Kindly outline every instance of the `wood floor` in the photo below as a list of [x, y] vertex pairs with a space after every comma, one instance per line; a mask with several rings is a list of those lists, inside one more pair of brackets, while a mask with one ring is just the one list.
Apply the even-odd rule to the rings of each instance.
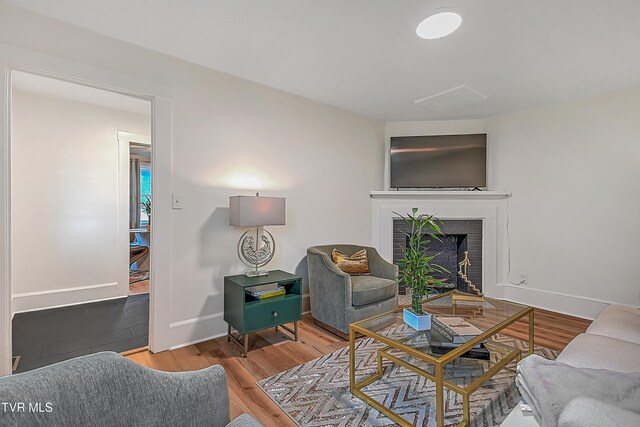
[[[248, 412], [267, 426], [296, 426], [289, 418], [255, 383], [260, 380], [332, 352], [347, 345], [348, 343], [318, 327], [307, 313], [299, 324], [300, 338], [298, 342], [291, 341], [283, 332], [277, 332], [273, 329], [250, 335], [250, 355], [246, 358], [240, 357], [240, 347], [236, 344], [227, 342], [225, 337], [178, 349], [155, 354], [145, 351], [126, 355], [129, 359], [145, 366], [164, 371], [185, 371], [201, 369], [216, 364], [222, 365], [226, 369], [231, 401], [231, 419]], [[560, 351], [577, 335], [585, 331], [591, 321], [539, 309], [535, 309], [535, 338], [536, 344]], [[505, 334], [524, 340], [528, 340], [528, 323], [523, 319], [506, 329]]]
[[145, 294], [149, 294], [150, 282], [149, 280], [144, 280], [142, 281], [133, 283], [129, 285], [129, 296], [134, 295]]

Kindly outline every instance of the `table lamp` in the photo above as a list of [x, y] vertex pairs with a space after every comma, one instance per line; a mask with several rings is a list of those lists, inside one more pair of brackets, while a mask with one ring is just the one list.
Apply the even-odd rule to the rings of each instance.
[[263, 276], [269, 273], [265, 270], [259, 270], [273, 259], [275, 251], [275, 241], [272, 235], [262, 227], [274, 225], [285, 225], [285, 198], [275, 197], [261, 197], [257, 192], [255, 196], [233, 196], [229, 198], [230, 216], [230, 226], [249, 227], [253, 228], [243, 233], [238, 243], [237, 250], [240, 260], [248, 266], [255, 269], [244, 274], [249, 277]]

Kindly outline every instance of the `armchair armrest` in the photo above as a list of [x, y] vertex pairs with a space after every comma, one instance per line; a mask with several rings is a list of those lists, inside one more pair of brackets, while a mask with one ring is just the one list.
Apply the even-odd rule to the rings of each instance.
[[371, 272], [374, 276], [392, 280], [397, 280], [399, 273], [399, 269], [397, 265], [388, 262], [379, 254], [375, 248], [367, 248], [368, 257], [369, 263], [369, 267]]
[[343, 279], [347, 279], [351, 276], [341, 270], [336, 266], [328, 255], [324, 252], [315, 248], [310, 248], [306, 251], [310, 254], [320, 257], [319, 258], [322, 262], [326, 268], [328, 270], [337, 276]]
[[[352, 294], [351, 279], [349, 275], [338, 268], [326, 253], [318, 249], [312, 247], [307, 250], [307, 255], [309, 282], [311, 296], [312, 311], [318, 299], [313, 297], [313, 294], [322, 295], [325, 297], [331, 296], [336, 302], [340, 301], [340, 304], [329, 304], [332, 308], [343, 312], [345, 307], [352, 307]], [[333, 313], [337, 316], [339, 313]]]

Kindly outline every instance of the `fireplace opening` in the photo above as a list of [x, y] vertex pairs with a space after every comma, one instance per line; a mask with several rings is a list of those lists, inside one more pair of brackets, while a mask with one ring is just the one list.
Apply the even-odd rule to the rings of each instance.
[[440, 265], [449, 271], [449, 273], [435, 273], [434, 277], [452, 286], [458, 287], [458, 276], [457, 272], [459, 263], [464, 260], [464, 252], [467, 251], [467, 235], [455, 235], [447, 234], [443, 236], [439, 236], [440, 241], [433, 239], [428, 236], [423, 236], [423, 241], [429, 241], [429, 249], [425, 251], [427, 256], [435, 256], [433, 263]]
[[[443, 233], [439, 241], [425, 235], [423, 239], [429, 240], [429, 247], [425, 254], [430, 256], [437, 255], [433, 262], [447, 269], [449, 273], [437, 274], [433, 276], [450, 285], [445, 287], [438, 287], [440, 292], [456, 289], [465, 292], [474, 293], [474, 291], [458, 273], [461, 264], [467, 257], [470, 264], [467, 268], [467, 279], [472, 282], [473, 286], [481, 291], [482, 287], [482, 220], [449, 220], [444, 222], [442, 229]], [[394, 219], [393, 223], [394, 229], [394, 242], [393, 261], [396, 265], [403, 256], [403, 249], [407, 246], [407, 239], [406, 233], [410, 232], [410, 226], [400, 219]], [[399, 292], [402, 296], [407, 293], [404, 283], [400, 283]]]

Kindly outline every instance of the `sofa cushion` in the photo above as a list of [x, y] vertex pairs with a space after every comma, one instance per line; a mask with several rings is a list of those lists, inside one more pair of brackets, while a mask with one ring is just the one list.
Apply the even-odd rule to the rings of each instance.
[[638, 404], [640, 400], [640, 372], [619, 372], [606, 369], [593, 369], [573, 366], [554, 360], [550, 360], [535, 354], [526, 357], [518, 363], [517, 368], [516, 385], [524, 399], [528, 402], [537, 421], [543, 426], [557, 426], [558, 420], [564, 407], [575, 398], [588, 397], [631, 411], [640, 411]]
[[606, 307], [603, 311], [592, 323], [587, 330], [587, 333], [607, 336], [635, 343], [640, 345], [640, 310], [630, 307], [612, 304]]
[[[602, 402], [587, 398], [578, 398], [571, 401], [563, 410], [558, 421], [558, 427], [585, 427], [624, 426], [640, 425], [640, 415]], [[531, 412], [523, 412], [518, 404], [508, 415], [500, 425], [502, 427], [540, 427], [540, 426]]]
[[616, 426], [640, 426], [640, 414], [620, 408], [619, 407], [592, 399], [581, 397], [573, 400], [564, 408], [558, 422], [558, 427], [593, 427]]
[[640, 372], [640, 345], [619, 339], [598, 335], [585, 333], [579, 335], [567, 345], [557, 358], [557, 361], [581, 368], [607, 369], [608, 370], [622, 372]]
[[352, 306], [362, 306], [378, 302], [395, 296], [397, 292], [397, 285], [395, 281], [372, 276], [351, 276], [352, 292]]

